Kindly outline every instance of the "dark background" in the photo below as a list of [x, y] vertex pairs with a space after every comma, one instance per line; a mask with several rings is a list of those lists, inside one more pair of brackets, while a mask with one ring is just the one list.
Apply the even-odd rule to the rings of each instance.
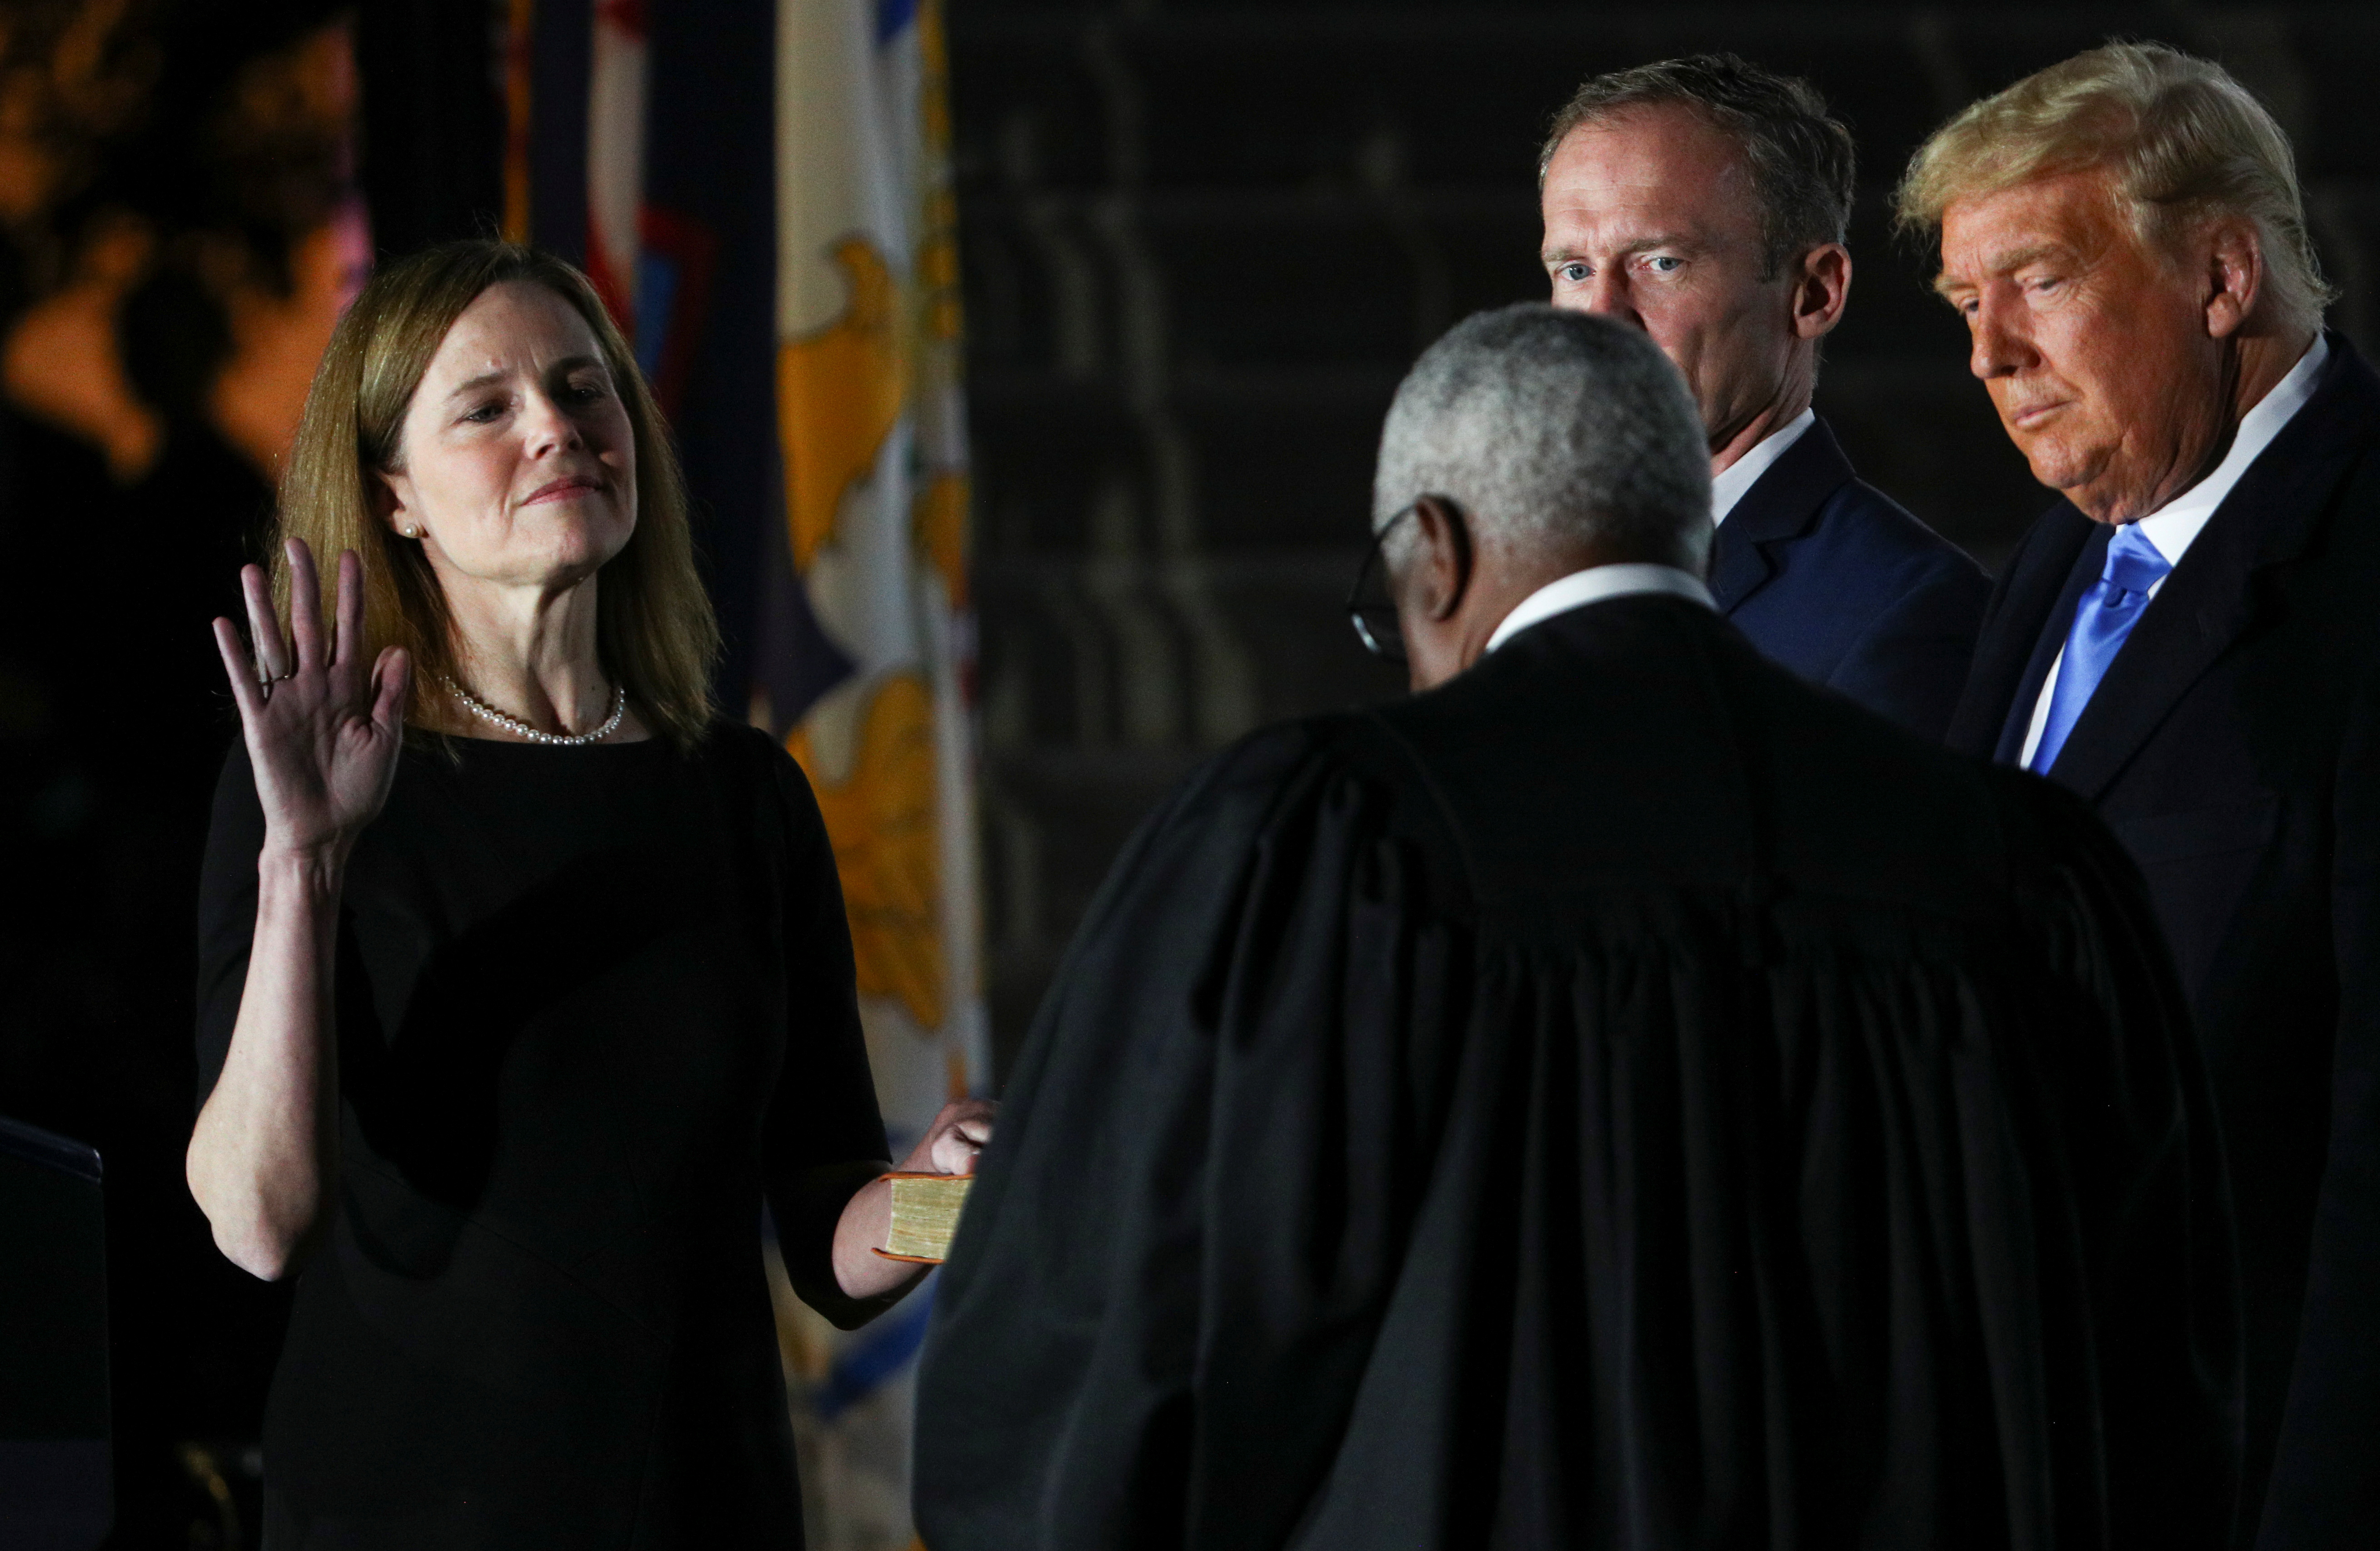
[[[1855, 130], [1863, 164], [1849, 319], [1830, 342], [1819, 399], [1863, 472], [1991, 566], [2044, 503], [1964, 370], [1964, 330], [1925, 289], [1931, 263], [1889, 239], [1886, 192], [1921, 136], [1965, 101], [2110, 36], [2159, 38], [2221, 59], [2265, 100], [2298, 145], [2318, 243], [2344, 298], [2332, 319], [2369, 349], [2380, 260], [2380, 15], [2365, 7], [1470, 5], [1075, 4], [952, 0], [950, 15], [975, 452], [990, 995], [1003, 1070], [1088, 895], [1138, 817], [1198, 757], [1261, 721], [1394, 694], [1397, 681], [1359, 652], [1337, 606], [1363, 548], [1373, 441], [1395, 380], [1419, 349], [1468, 310], [1541, 295], [1533, 168], [1545, 120], [1586, 74], [1717, 47], [1812, 79]], [[0, 1110], [99, 1145], [107, 1158], [122, 1547], [245, 1544], [256, 1431], [283, 1302], [216, 1257], [179, 1176], [191, 1110], [189, 917], [208, 783], [232, 730], [203, 633], [264, 510], [268, 489], [194, 407], [226, 345], [204, 258], [230, 242], [270, 272], [329, 176], [359, 183], [382, 251], [492, 228], [500, 199], [492, 0], [374, 0], [355, 11], [302, 0], [133, 0], [135, 51], [100, 73], [140, 95], [62, 97], [79, 169], [38, 217], [0, 208], [0, 330], [60, 280], [84, 223], [128, 208], [174, 241], [115, 321], [136, 388], [170, 429], [156, 464], [127, 483], [70, 434], [0, 403]], [[245, 152], [214, 131], [248, 65], [344, 15], [351, 18], [362, 102], [351, 170]], [[0, 0], [0, 94], [36, 42], [89, 7], [79, 0]]]

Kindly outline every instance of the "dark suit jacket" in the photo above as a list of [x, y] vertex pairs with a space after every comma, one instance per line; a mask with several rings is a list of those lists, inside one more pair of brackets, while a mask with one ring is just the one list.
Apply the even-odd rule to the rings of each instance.
[[[2380, 1528], [2380, 736], [2374, 721], [2380, 612], [2380, 379], [2336, 333], [2318, 391], [2242, 477], [2149, 606], [2065, 744], [2050, 776], [2090, 800], [2142, 867], [2191, 994], [2226, 1131], [2240, 1231], [2248, 1362], [2247, 1512], [2253, 1515], [2270, 1465], [2260, 1544], [2267, 1548], [2370, 1545]], [[2100, 572], [2110, 531], [2062, 502], [2034, 525], [1998, 581], [1950, 739], [1953, 747], [2012, 762], [2082, 591]]]
[[1974, 563], [1878, 490], [1859, 479], [1826, 421], [1820, 418], [1746, 492], [1715, 534], [1708, 578], [1717, 607], [1766, 654], [1809, 681], [1833, 689], [1930, 740], [1942, 737], [1965, 679], [1989, 584]]

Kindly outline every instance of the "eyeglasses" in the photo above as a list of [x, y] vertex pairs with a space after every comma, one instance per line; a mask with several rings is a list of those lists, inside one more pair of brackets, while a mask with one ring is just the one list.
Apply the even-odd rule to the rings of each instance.
[[1415, 503], [1402, 509], [1378, 527], [1344, 603], [1356, 636], [1368, 652], [1391, 661], [1402, 662], [1407, 660], [1394, 600], [1390, 595], [1384, 549], [1388, 534], [1415, 511]]

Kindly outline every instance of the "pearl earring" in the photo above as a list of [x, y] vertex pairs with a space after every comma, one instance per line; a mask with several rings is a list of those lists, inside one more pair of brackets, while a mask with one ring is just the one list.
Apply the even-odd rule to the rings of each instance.
[[421, 529], [418, 527], [407, 527], [405, 530], [406, 537], [418, 540], [421, 536]]

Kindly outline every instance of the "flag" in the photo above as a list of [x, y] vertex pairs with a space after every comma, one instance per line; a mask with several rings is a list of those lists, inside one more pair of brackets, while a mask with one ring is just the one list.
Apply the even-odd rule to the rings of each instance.
[[[581, 263], [627, 334], [675, 432], [728, 647], [720, 694], [780, 739], [808, 772], [829, 828], [846, 900], [871, 1062], [894, 1158], [904, 1156], [947, 1097], [979, 1090], [989, 1073], [978, 952], [965, 434], [946, 72], [939, 5], [917, 0], [504, 0], [505, 232]], [[932, 1283], [862, 1332], [838, 1333], [796, 1301], [770, 1254], [811, 1545], [818, 1551], [904, 1551], [915, 1541], [907, 1509], [911, 1382]]]
[[[808, 772], [833, 842], [850, 917], [869, 1055], [895, 1158], [906, 1152], [944, 1101], [983, 1084], [987, 1045], [979, 972], [971, 707], [973, 636], [967, 585], [967, 480], [945, 50], [936, 0], [779, 0], [777, 46], [777, 404], [783, 477], [782, 547], [771, 547], [753, 708]], [[913, 1373], [932, 1284], [870, 1327], [845, 1337], [802, 1320], [814, 1375], [801, 1428], [820, 1551], [895, 1551], [911, 1544], [907, 1474]]]

